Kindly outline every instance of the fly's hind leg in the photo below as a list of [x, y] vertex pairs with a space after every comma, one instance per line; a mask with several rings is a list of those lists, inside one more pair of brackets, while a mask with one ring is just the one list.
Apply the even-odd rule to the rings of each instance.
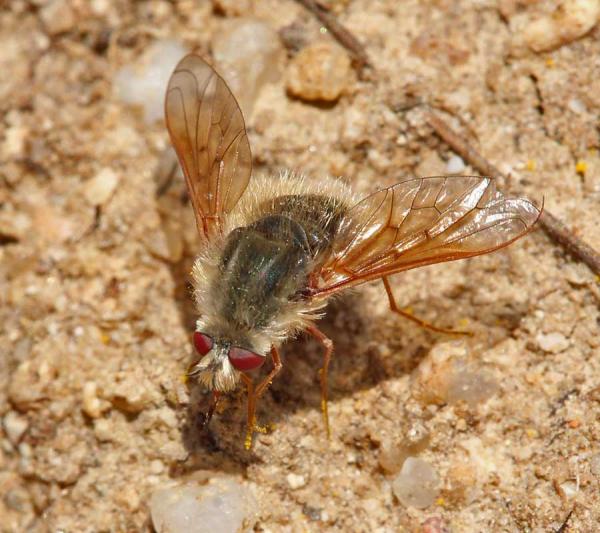
[[418, 324], [419, 326], [436, 332], [454, 335], [474, 336], [472, 332], [468, 331], [450, 329], [437, 327], [413, 315], [398, 308], [387, 276], [383, 276], [382, 280], [388, 296], [391, 311], [401, 316]]
[[330, 339], [315, 326], [309, 326], [306, 331], [318, 340], [323, 345], [325, 352], [323, 359], [323, 366], [319, 371], [319, 375], [321, 387], [321, 407], [323, 419], [326, 430], [327, 438], [330, 439], [330, 430], [328, 412], [328, 369], [333, 351], [333, 341]]
[[246, 451], [252, 447], [252, 440], [254, 432], [260, 432], [264, 433], [265, 429], [256, 424], [256, 407], [257, 401], [271, 383], [275, 376], [280, 372], [282, 365], [279, 353], [276, 347], [272, 346], [271, 351], [271, 355], [273, 362], [273, 368], [265, 378], [255, 387], [251, 378], [242, 372], [241, 376], [247, 388], [248, 407], [247, 418], [247, 431], [244, 444]]

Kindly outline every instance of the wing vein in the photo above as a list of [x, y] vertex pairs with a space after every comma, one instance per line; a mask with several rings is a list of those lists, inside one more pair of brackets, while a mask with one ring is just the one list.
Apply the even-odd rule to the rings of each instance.
[[434, 177], [410, 179], [374, 193], [356, 204], [347, 212], [345, 237], [332, 253], [333, 259], [325, 263], [322, 270], [329, 273], [315, 291], [316, 297], [329, 295], [346, 287], [356, 285], [375, 278], [423, 265], [470, 257], [502, 248], [530, 231], [540, 215], [540, 210], [527, 199], [505, 199], [496, 189], [492, 178], [473, 176], [434, 176]]

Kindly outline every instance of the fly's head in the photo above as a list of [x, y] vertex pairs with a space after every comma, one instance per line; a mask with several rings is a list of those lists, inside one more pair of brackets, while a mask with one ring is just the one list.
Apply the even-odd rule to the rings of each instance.
[[201, 359], [191, 367], [188, 375], [195, 378], [209, 390], [219, 392], [229, 392], [235, 388], [240, 378], [240, 373], [250, 372], [261, 367], [267, 357], [263, 354], [255, 352], [251, 349], [239, 346], [233, 341], [218, 335], [214, 335], [198, 330], [193, 335], [194, 346]]

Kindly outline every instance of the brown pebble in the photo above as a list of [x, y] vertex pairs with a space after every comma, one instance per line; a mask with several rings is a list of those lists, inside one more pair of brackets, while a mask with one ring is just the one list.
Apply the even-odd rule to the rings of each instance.
[[67, 32], [72, 29], [76, 22], [76, 18], [74, 13], [68, 2], [64, 0], [55, 0], [46, 4], [40, 11], [40, 16], [48, 33], [51, 35], [56, 35]]
[[351, 78], [351, 65], [350, 60], [346, 52], [338, 46], [327, 42], [318, 42], [303, 49], [297, 54], [290, 64], [286, 74], [286, 88], [290, 94], [299, 98], [310, 101], [327, 101], [332, 102], [338, 99], [348, 88]]

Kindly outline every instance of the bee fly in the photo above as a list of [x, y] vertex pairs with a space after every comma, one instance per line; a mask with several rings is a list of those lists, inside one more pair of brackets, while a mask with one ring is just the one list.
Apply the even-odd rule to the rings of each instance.
[[[360, 199], [342, 182], [328, 177], [313, 181], [287, 172], [277, 177], [251, 176], [252, 156], [241, 110], [224, 80], [201, 57], [191, 54], [181, 60], [170, 77], [165, 100], [166, 124], [183, 170], [203, 245], [193, 267], [194, 296], [200, 315], [193, 338], [200, 359], [190, 367], [189, 374], [213, 393], [207, 421], [211, 418], [220, 394], [231, 391], [242, 381], [248, 389], [246, 449], [251, 446], [253, 433], [257, 430], [255, 415], [257, 401], [282, 368], [278, 347], [287, 339], [305, 330], [324, 346], [324, 359], [320, 374], [323, 416], [327, 430], [327, 372], [334, 345], [315, 325], [329, 297], [345, 289], [376, 279], [382, 279], [392, 311], [403, 314], [395, 302], [388, 279], [392, 274], [417, 267], [484, 254], [505, 247], [531, 230], [541, 211], [527, 199], [507, 199], [497, 192], [492, 178], [472, 176], [410, 178]], [[255, 385], [249, 373], [263, 365], [270, 354], [272, 366], [266, 377]], [[404, 315], [424, 325], [412, 315]]]

